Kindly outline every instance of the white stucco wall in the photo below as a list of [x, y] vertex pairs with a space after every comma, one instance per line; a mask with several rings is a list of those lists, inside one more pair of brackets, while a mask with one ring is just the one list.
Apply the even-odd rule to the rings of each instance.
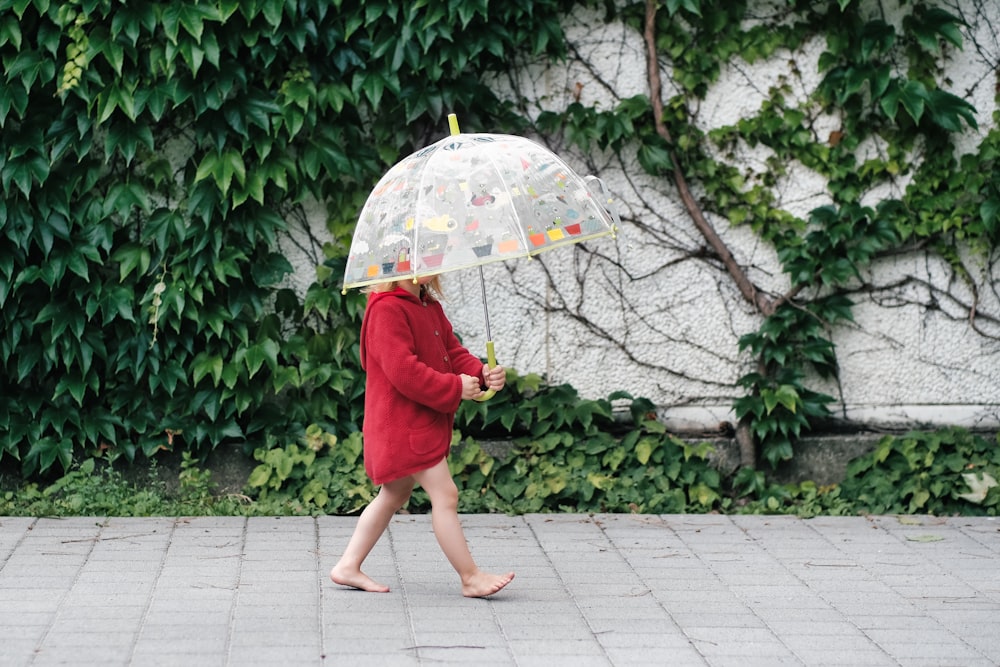
[[[598, 174], [620, 200], [625, 217], [641, 220], [657, 231], [657, 237], [626, 224], [620, 239], [596, 249], [619, 259], [622, 271], [601, 262], [588, 265], [583, 283], [586, 300], [578, 309], [606, 332], [598, 335], [561, 312], [547, 312], [562, 297], [572, 302], [581, 294], [576, 279], [582, 257], [562, 252], [539, 256], [551, 275], [568, 276], [558, 287], [547, 285], [539, 266], [488, 267], [493, 336], [500, 359], [519, 370], [544, 373], [551, 382], [569, 382], [588, 397], [602, 397], [619, 388], [647, 397], [663, 407], [665, 417], [679, 427], [707, 427], [729, 418], [735, 379], [749, 368], [750, 359], [737, 353], [738, 336], [754, 330], [760, 320], [739, 297], [727, 276], [706, 262], [686, 261], [651, 278], [639, 278], [703, 243], [670, 184], [648, 178], [634, 163], [623, 170], [603, 155], [581, 156], [564, 147], [552, 146], [582, 173]], [[912, 425], [954, 423], [983, 426], [1000, 424], [1000, 342], [974, 332], [958, 304], [942, 303], [940, 311], [920, 305], [899, 305], [887, 292], [876, 296], [856, 295], [855, 325], [839, 327], [834, 336], [841, 368], [840, 385], [818, 382], [815, 386], [841, 400], [834, 408], [841, 417], [877, 425]], [[526, 72], [521, 80], [539, 109], [562, 109], [578, 91], [582, 104], [611, 109], [611, 97], [597, 79], [610, 84], [617, 99], [648, 92], [644, 46], [639, 34], [622, 25], [603, 26], [597, 17], [580, 14], [567, 20], [567, 33], [596, 75], [576, 60], [563, 69]], [[741, 118], [755, 113], [779, 78], [787, 78], [800, 99], [812, 93], [821, 78], [816, 63], [826, 45], [815, 39], [794, 53], [778, 52], [765, 63], [730, 62], [694, 113], [695, 123], [704, 131], [735, 124]], [[944, 64], [951, 91], [968, 99], [977, 109], [980, 132], [967, 132], [958, 143], [958, 152], [975, 150], [981, 137], [993, 125], [995, 69], [1000, 59], [995, 27], [1000, 26], [1000, 5], [964, 2], [956, 8], [969, 23], [965, 50]], [[945, 265], [935, 256], [915, 253], [872, 266], [872, 283], [883, 286], [908, 277], [970, 302], [969, 290], [956, 283]], [[747, 230], [716, 219], [713, 224], [759, 286], [781, 292], [788, 287], [770, 248]], [[775, 188], [781, 208], [804, 218], [812, 208], [829, 203], [823, 178], [798, 165]], [[457, 274], [448, 278], [453, 319], [475, 350], [484, 338], [479, 334], [478, 283], [476, 276]], [[999, 314], [1000, 307], [990, 286], [997, 275], [984, 269], [976, 277], [983, 313]], [[748, 174], [764, 170], [767, 148], [742, 146], [735, 165]], [[819, 141], [840, 126], [838, 118], [817, 116], [812, 123]], [[906, 181], [867, 195], [866, 205], [900, 193]], [[899, 23], [899, 13], [881, 2], [887, 21]], [[881, 147], [870, 141], [859, 153], [877, 152]], [[930, 302], [928, 286], [915, 300]], [[670, 85], [669, 71], [661, 73], [665, 87]], [[799, 75], [791, 73], [789, 61], [795, 61]]]
[[[664, 418], [675, 428], [711, 428], [733, 418], [729, 406], [740, 393], [733, 382], [751, 367], [752, 360], [738, 352], [738, 338], [758, 327], [761, 318], [744, 302], [715, 260], [689, 255], [704, 243], [679, 201], [671, 180], [648, 177], [631, 157], [620, 165], [612, 155], [581, 155], [565, 146], [550, 146], [581, 174], [600, 175], [617, 199], [625, 222], [620, 237], [589, 243], [587, 249], [565, 248], [528, 260], [485, 266], [492, 332], [499, 362], [522, 373], [540, 373], [553, 383], [570, 383], [587, 398], [601, 398], [618, 389], [649, 398], [661, 407]], [[973, 331], [961, 304], [970, 302], [970, 292], [935, 255], [915, 252], [877, 263], [866, 278], [877, 287], [910, 278], [911, 287], [855, 293], [855, 323], [839, 327], [833, 334], [841, 369], [840, 384], [817, 382], [810, 385], [837, 398], [834, 412], [850, 420], [877, 426], [918, 426], [952, 424], [988, 427], [1000, 426], [1000, 326], [989, 327], [992, 338]], [[520, 74], [520, 92], [538, 109], [562, 110], [578, 92], [581, 103], [609, 110], [617, 99], [648, 93], [644, 44], [640, 34], [620, 24], [604, 26], [597, 16], [567, 16], [566, 31], [587, 66], [575, 59], [558, 68], [526, 67]], [[816, 62], [825, 45], [815, 40], [794, 53], [782, 52], [754, 66], [735, 60], [728, 64], [704, 100], [693, 109], [695, 123], [704, 131], [733, 124], [740, 118], [755, 113], [778, 78], [789, 77], [795, 95], [808, 96], [820, 80]], [[980, 132], [968, 132], [959, 143], [959, 152], [975, 150], [983, 134], [994, 125], [996, 70], [1000, 57], [996, 33], [1000, 27], [1000, 4], [962, 0], [955, 4], [969, 22], [965, 50], [945, 63], [951, 91], [976, 105]], [[758, 287], [781, 293], [789, 286], [770, 247], [748, 229], [709, 218]], [[447, 308], [457, 331], [473, 351], [484, 352], [485, 338], [478, 272], [471, 270], [446, 275]], [[828, 202], [824, 179], [795, 164], [775, 188], [779, 206], [799, 217]], [[980, 298], [979, 311], [1000, 317], [996, 283], [1000, 266], [995, 253], [988, 264], [982, 257], [969, 256]], [[748, 174], [765, 169], [766, 148], [741, 146], [733, 163]], [[837, 118], [819, 116], [812, 121], [819, 141], [839, 126]], [[883, 196], [898, 196], [902, 184], [867, 195], [865, 203], [873, 206]], [[669, 72], [662, 72], [664, 86], [670, 86]], [[801, 77], [790, 73], [793, 60]], [[878, 151], [873, 143], [860, 151]]]

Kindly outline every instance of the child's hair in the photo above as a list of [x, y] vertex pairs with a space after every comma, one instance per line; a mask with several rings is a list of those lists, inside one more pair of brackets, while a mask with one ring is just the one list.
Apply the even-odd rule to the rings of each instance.
[[428, 297], [432, 300], [438, 301], [443, 300], [444, 297], [441, 285], [440, 275], [434, 275], [423, 287]]
[[[443, 300], [444, 296], [439, 275], [434, 275], [425, 283], [421, 287], [421, 291], [425, 293], [429, 299], [437, 301]], [[380, 283], [364, 288], [364, 292], [384, 292], [392, 290], [398, 285], [406, 281], [412, 281], [412, 278], [404, 278], [395, 281], [391, 281]]]

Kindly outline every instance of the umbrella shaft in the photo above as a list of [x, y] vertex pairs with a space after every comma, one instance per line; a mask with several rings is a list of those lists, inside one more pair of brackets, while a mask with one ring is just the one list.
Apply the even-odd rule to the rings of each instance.
[[482, 265], [478, 266], [481, 285], [483, 306], [487, 340], [488, 341], [492, 341], [492, 337], [490, 329], [490, 325], [486, 293], [485, 280]]

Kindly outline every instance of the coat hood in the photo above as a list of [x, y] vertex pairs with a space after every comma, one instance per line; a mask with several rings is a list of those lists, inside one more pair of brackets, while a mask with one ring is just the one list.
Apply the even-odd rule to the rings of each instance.
[[367, 358], [366, 341], [368, 340], [367, 331], [369, 320], [367, 316], [370, 309], [379, 301], [391, 298], [402, 298], [417, 303], [421, 302], [418, 298], [401, 287], [397, 287], [392, 290], [384, 292], [371, 292], [368, 297], [365, 315], [362, 322], [360, 337], [360, 356], [361, 366], [364, 371], [367, 367]]

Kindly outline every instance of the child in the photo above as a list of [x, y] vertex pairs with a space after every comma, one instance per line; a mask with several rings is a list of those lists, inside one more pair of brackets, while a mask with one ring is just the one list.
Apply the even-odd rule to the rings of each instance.
[[505, 370], [499, 366], [490, 369], [460, 344], [439, 302], [440, 288], [438, 276], [396, 281], [378, 286], [371, 292], [361, 328], [360, 359], [366, 374], [364, 433], [364, 458], [366, 473], [380, 489], [372, 503], [363, 511], [344, 554], [330, 572], [332, 582], [370, 592], [388, 592], [390, 588], [371, 579], [361, 569], [361, 565], [387, 527], [393, 515], [406, 504], [416, 483], [421, 485], [428, 494], [432, 505], [432, 527], [439, 545], [461, 579], [462, 594], [468, 597], [486, 597], [503, 589], [514, 577], [514, 572], [498, 575], [480, 571], [470, 554], [457, 513], [458, 492], [447, 465], [455, 413], [461, 400], [479, 397], [484, 386], [498, 391], [505, 385]]

